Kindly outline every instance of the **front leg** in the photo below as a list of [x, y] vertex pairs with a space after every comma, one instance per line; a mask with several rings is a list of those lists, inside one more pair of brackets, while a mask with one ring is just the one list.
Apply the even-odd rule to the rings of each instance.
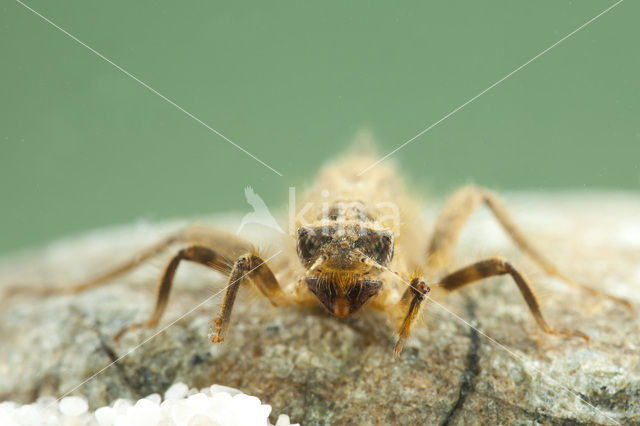
[[220, 313], [216, 319], [212, 322], [212, 331], [210, 335], [210, 340], [215, 343], [223, 342], [227, 332], [231, 317], [233, 307], [240, 285], [247, 279], [251, 280], [266, 297], [276, 306], [283, 305], [286, 301], [286, 297], [272, 271], [258, 255], [254, 254], [248, 254], [239, 257], [234, 264], [230, 274], [226, 292]]
[[430, 290], [424, 281], [418, 278], [413, 278], [409, 284], [409, 286], [405, 291], [399, 303], [402, 308], [407, 309], [407, 313], [404, 318], [398, 331], [399, 336], [394, 350], [396, 355], [399, 355], [413, 326], [421, 311], [422, 303]]
[[[234, 264], [218, 252], [205, 246], [195, 245], [179, 251], [168, 264], [158, 286], [156, 304], [153, 313], [147, 321], [132, 324], [120, 330], [113, 339], [117, 341], [126, 333], [131, 330], [150, 327], [156, 325], [161, 318], [166, 308], [177, 268], [182, 261], [189, 261], [202, 264], [224, 274], [229, 274], [228, 288], [223, 307], [223, 312], [226, 312], [227, 321], [224, 326], [225, 331], [239, 284], [248, 275], [264, 295], [274, 304], [281, 304], [284, 300], [284, 295], [271, 271], [258, 256], [249, 254], [240, 256]], [[244, 265], [251, 265], [247, 270]]]
[[171, 260], [166, 267], [157, 289], [157, 295], [156, 304], [153, 313], [147, 321], [139, 323], [135, 323], [123, 328], [114, 336], [114, 340], [118, 341], [126, 332], [136, 329], [150, 327], [157, 324], [164, 312], [168, 303], [170, 293], [173, 283], [175, 274], [179, 264], [184, 260], [195, 262], [209, 267], [219, 272], [227, 274], [232, 270], [227, 259], [216, 251], [204, 246], [194, 245], [179, 251]]

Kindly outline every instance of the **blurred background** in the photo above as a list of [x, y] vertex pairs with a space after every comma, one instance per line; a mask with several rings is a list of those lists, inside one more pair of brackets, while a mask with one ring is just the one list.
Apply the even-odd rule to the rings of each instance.
[[[16, 2], [9, 0], [0, 5], [0, 198], [0, 254], [36, 246], [63, 236], [113, 224], [247, 210], [243, 189], [250, 184], [269, 206], [285, 205], [288, 187], [307, 185], [324, 162], [342, 153], [359, 128], [368, 127], [375, 133], [381, 154], [389, 152], [609, 7], [614, 1], [446, 1], [393, 4], [386, 2], [255, 2], [250, 5], [237, 2], [113, 1], [105, 2], [24, 0], [25, 3], [282, 173], [278, 176]], [[500, 190], [638, 190], [640, 186], [640, 105], [639, 2], [625, 1], [392, 156], [414, 188], [439, 196], [470, 180]]]

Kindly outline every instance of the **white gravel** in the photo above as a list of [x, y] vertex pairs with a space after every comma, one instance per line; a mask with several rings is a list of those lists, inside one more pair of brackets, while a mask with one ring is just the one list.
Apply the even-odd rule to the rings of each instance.
[[[33, 403], [24, 405], [10, 401], [0, 402], [0, 425], [7, 426], [19, 425], [112, 426], [143, 426], [147, 425], [170, 426], [214, 426], [256, 425], [265, 426], [270, 425], [268, 417], [272, 409], [270, 405], [264, 404], [256, 397], [245, 394], [233, 388], [216, 385], [199, 390], [189, 389], [185, 383], [175, 383], [165, 392], [164, 399], [158, 394], [153, 394], [135, 402], [124, 399], [119, 399], [109, 406], [101, 407], [94, 412], [89, 411], [86, 399], [79, 396], [68, 396], [58, 401], [50, 397], [44, 397]], [[281, 413], [275, 426], [289, 426], [290, 422], [287, 415]]]

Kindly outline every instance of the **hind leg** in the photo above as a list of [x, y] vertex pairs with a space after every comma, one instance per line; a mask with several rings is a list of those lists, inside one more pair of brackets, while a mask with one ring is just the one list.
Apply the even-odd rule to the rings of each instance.
[[453, 246], [457, 240], [464, 224], [476, 207], [483, 203], [490, 209], [494, 216], [520, 249], [526, 253], [550, 275], [558, 277], [570, 285], [580, 288], [597, 297], [603, 297], [624, 305], [634, 315], [634, 309], [630, 302], [585, 285], [560, 272], [557, 267], [542, 254], [527, 238], [515, 222], [498, 196], [483, 188], [472, 186], [467, 186], [458, 190], [446, 203], [437, 219], [433, 235], [428, 249], [427, 264], [429, 269], [436, 270], [445, 264]]
[[555, 329], [549, 326], [542, 314], [538, 300], [529, 284], [518, 270], [509, 263], [499, 258], [491, 258], [486, 260], [480, 261], [458, 270], [444, 277], [439, 283], [442, 288], [449, 291], [457, 290], [466, 285], [489, 277], [509, 274], [518, 287], [538, 325], [546, 333], [581, 337], [588, 341], [588, 337], [580, 331], [564, 330]]
[[24, 294], [38, 296], [46, 296], [60, 294], [72, 294], [91, 289], [108, 284], [114, 279], [131, 271], [150, 259], [159, 255], [172, 245], [176, 243], [203, 243], [203, 245], [219, 247], [225, 255], [232, 255], [250, 250], [249, 245], [234, 236], [212, 228], [196, 225], [174, 233], [157, 243], [144, 249], [139, 253], [120, 265], [86, 281], [67, 286], [57, 287], [27, 287], [19, 286], [11, 287], [5, 292], [5, 297]]

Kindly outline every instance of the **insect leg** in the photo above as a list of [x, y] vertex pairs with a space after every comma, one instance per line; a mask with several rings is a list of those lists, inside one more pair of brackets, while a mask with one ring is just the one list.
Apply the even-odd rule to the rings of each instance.
[[6, 297], [23, 294], [37, 296], [48, 296], [58, 294], [71, 294], [91, 289], [106, 284], [114, 278], [130, 271], [149, 259], [159, 254], [163, 251], [170, 245], [177, 240], [177, 236], [173, 235], [163, 240], [146, 249], [128, 261], [121, 265], [89, 280], [74, 285], [59, 287], [33, 287], [17, 286], [11, 287], [7, 290]]
[[219, 315], [212, 323], [212, 331], [210, 337], [211, 341], [215, 343], [224, 341], [230, 321], [233, 307], [237, 294], [239, 288], [245, 279], [251, 280], [258, 288], [275, 306], [282, 305], [285, 301], [285, 295], [272, 271], [260, 257], [254, 254], [249, 254], [239, 257], [236, 261], [230, 274], [227, 289]]
[[608, 294], [580, 283], [565, 275], [532, 245], [515, 222], [498, 196], [483, 188], [472, 186], [467, 186], [457, 190], [446, 203], [437, 219], [433, 235], [428, 250], [427, 265], [433, 269], [445, 264], [452, 247], [458, 237], [462, 227], [472, 212], [480, 203], [484, 203], [491, 211], [495, 217], [519, 248], [526, 253], [549, 274], [557, 277], [569, 284], [582, 289], [595, 296], [604, 297], [626, 306], [633, 315], [635, 310], [629, 301]]
[[536, 321], [543, 331], [550, 334], [562, 334], [568, 336], [576, 336], [588, 340], [588, 336], [579, 331], [565, 330], [561, 330], [555, 329], [549, 326], [542, 315], [539, 302], [532, 289], [520, 272], [509, 263], [499, 258], [491, 258], [486, 260], [480, 261], [465, 267], [446, 276], [440, 280], [439, 285], [443, 288], [449, 291], [454, 291], [466, 285], [488, 277], [508, 274], [512, 277], [519, 289]]
[[124, 263], [97, 276], [86, 281], [68, 286], [58, 287], [36, 287], [16, 286], [8, 288], [5, 294], [7, 298], [16, 295], [23, 295], [46, 296], [58, 294], [72, 294], [108, 284], [111, 280], [132, 270], [166, 250], [169, 246], [175, 243], [188, 243], [206, 246], [220, 247], [224, 255], [249, 251], [250, 247], [243, 241], [232, 235], [216, 229], [199, 225], [192, 225], [184, 229], [174, 233], [161, 241], [145, 249]]
[[166, 308], [175, 273], [179, 264], [183, 260], [193, 261], [210, 267], [215, 270], [225, 274], [231, 273], [230, 261], [226, 258], [213, 250], [203, 246], [192, 246], [181, 250], [173, 257], [166, 267], [163, 276], [158, 285], [157, 299], [154, 311], [148, 320], [144, 322], [132, 324], [122, 329], [114, 336], [114, 340], [118, 340], [127, 332], [134, 329], [153, 326], [158, 323]]
[[398, 331], [399, 336], [395, 348], [396, 355], [399, 355], [414, 324], [420, 313], [423, 302], [430, 289], [425, 283], [425, 282], [418, 278], [413, 278], [409, 286], [405, 291], [399, 303], [407, 309], [407, 313], [404, 318]]

